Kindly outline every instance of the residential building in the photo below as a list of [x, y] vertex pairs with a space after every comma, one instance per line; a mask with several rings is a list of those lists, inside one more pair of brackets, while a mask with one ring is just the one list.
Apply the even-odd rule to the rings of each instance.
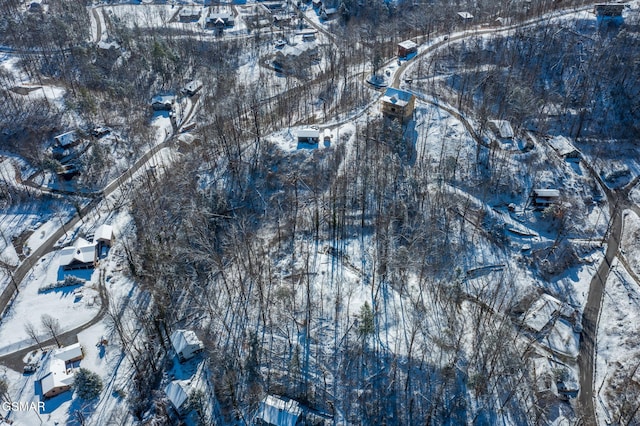
[[235, 18], [233, 14], [228, 12], [218, 12], [216, 13], [210, 13], [205, 22], [205, 28], [214, 28], [219, 27], [221, 23], [224, 28], [233, 27], [235, 24]]
[[393, 88], [387, 88], [384, 95], [381, 100], [382, 104], [382, 112], [385, 116], [400, 119], [403, 123], [405, 119], [409, 119], [412, 117], [415, 105], [415, 96], [409, 92], [408, 92]]
[[304, 421], [303, 410], [299, 402], [285, 397], [271, 395], [267, 395], [260, 404], [259, 408], [254, 418], [254, 425], [275, 426], [295, 426], [303, 424]]
[[80, 343], [76, 343], [72, 345], [53, 350], [47, 354], [38, 376], [36, 377], [36, 381], [40, 383], [42, 394], [45, 398], [49, 398], [71, 389], [77, 367], [77, 362], [81, 360], [84, 355]]
[[172, 110], [175, 100], [175, 96], [171, 95], [157, 95], [152, 98], [151, 105], [154, 110]]
[[314, 61], [318, 59], [318, 49], [316, 43], [300, 43], [294, 46], [286, 45], [277, 51], [273, 63], [274, 68], [280, 71], [287, 72], [297, 69], [309, 67]]
[[60, 265], [63, 270], [86, 269], [90, 269], [95, 267], [97, 259], [95, 244], [89, 242], [82, 238], [78, 238], [73, 246], [63, 248], [60, 252]]
[[81, 141], [81, 139], [75, 130], [72, 130], [54, 137], [54, 139], [58, 146], [63, 149], [68, 149], [79, 144]]
[[319, 129], [308, 128], [310, 129], [302, 129], [297, 132], [297, 138], [299, 143], [317, 144], [319, 141]]
[[532, 191], [533, 205], [538, 208], [544, 208], [549, 206], [558, 202], [560, 195], [559, 189], [535, 189]]
[[407, 40], [402, 42], [397, 45], [397, 56], [400, 58], [405, 58], [410, 55], [417, 53], [418, 45], [411, 40]]
[[204, 347], [202, 343], [193, 331], [180, 329], [175, 331], [170, 337], [171, 343], [178, 357], [180, 362], [184, 362], [192, 358], [202, 351]]
[[203, 86], [203, 85], [202, 81], [198, 80], [193, 80], [186, 84], [183, 90], [183, 92], [189, 96], [192, 96], [196, 94]]

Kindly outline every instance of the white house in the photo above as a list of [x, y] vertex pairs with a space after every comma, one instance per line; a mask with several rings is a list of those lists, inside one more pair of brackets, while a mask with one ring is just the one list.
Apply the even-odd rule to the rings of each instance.
[[260, 404], [259, 408], [254, 418], [254, 424], [261, 425], [286, 426], [295, 426], [303, 423], [304, 419], [302, 406], [297, 401], [284, 397], [272, 395], [267, 395]]
[[71, 389], [73, 382], [76, 369], [73, 363], [82, 359], [84, 355], [80, 343], [76, 343], [69, 346], [53, 350], [46, 357], [42, 367], [36, 379], [40, 383], [43, 397], [49, 398]]
[[83, 269], [89, 269], [95, 267], [96, 261], [96, 248], [94, 244], [89, 242], [82, 238], [78, 238], [73, 246], [63, 248], [60, 252], [60, 265], [64, 270]]
[[170, 336], [171, 343], [181, 363], [182, 362], [189, 360], [205, 348], [194, 332], [190, 330], [177, 330]]
[[97, 244], [102, 243], [110, 248], [114, 239], [113, 226], [104, 224], [98, 227], [95, 232], [93, 241]]

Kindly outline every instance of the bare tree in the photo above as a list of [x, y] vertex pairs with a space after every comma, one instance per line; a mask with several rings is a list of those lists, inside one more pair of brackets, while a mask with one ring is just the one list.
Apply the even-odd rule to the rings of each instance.
[[38, 331], [34, 324], [30, 322], [26, 322], [24, 325], [24, 328], [28, 336], [35, 341], [39, 348], [42, 349], [41, 341], [40, 340], [38, 336]]
[[62, 346], [58, 338], [61, 332], [61, 328], [60, 325], [59, 320], [47, 314], [42, 314], [41, 319], [42, 325], [49, 334], [55, 341], [58, 347]]

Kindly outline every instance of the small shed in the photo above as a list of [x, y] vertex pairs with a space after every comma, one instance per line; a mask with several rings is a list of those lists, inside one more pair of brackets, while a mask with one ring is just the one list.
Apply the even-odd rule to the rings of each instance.
[[94, 243], [99, 244], [103, 244], [109, 247], [113, 245], [114, 237], [113, 226], [104, 224], [99, 226], [96, 230], [94, 234]]
[[404, 58], [412, 54], [417, 53], [417, 49], [418, 47], [417, 43], [416, 43], [411, 40], [405, 40], [397, 45], [397, 53], [398, 57], [403, 58]]
[[201, 352], [204, 348], [203, 344], [192, 330], [185, 330], [181, 329], [176, 331], [170, 336], [171, 343], [178, 357], [180, 362], [184, 362], [192, 358], [197, 354]]
[[309, 128], [307, 129], [302, 129], [297, 132], [297, 139], [299, 143], [315, 144], [319, 143], [320, 135], [318, 129]]
[[462, 11], [464, 12], [458, 12], [457, 16], [458, 15], [463, 21], [469, 21], [473, 19], [474, 17], [471, 13]]

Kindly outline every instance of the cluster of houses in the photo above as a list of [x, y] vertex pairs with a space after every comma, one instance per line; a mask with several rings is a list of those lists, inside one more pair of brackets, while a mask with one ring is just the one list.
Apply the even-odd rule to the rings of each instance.
[[83, 238], [78, 238], [75, 242], [73, 246], [65, 247], [60, 251], [60, 267], [65, 270], [91, 269], [95, 267], [99, 259], [104, 258], [107, 254], [114, 241], [114, 235], [112, 226], [108, 225], [101, 225], [97, 229], [91, 242]]
[[57, 135], [53, 138], [53, 144], [50, 149], [51, 156], [60, 163], [57, 171], [57, 175], [68, 180], [79, 174], [79, 168], [77, 164], [78, 157], [85, 151], [92, 137], [97, 138], [101, 138], [110, 133], [110, 129], [104, 126], [100, 126], [95, 128], [83, 136], [83, 132], [76, 130], [71, 130], [61, 134]]
[[[173, 332], [170, 337], [171, 345], [176, 356], [181, 364], [192, 362], [196, 365], [192, 374], [180, 377], [175, 377], [166, 384], [164, 391], [168, 401], [178, 417], [183, 419], [189, 416], [193, 409], [189, 402], [192, 396], [199, 393], [203, 401], [201, 408], [206, 416], [212, 416], [217, 409], [212, 401], [214, 393], [213, 385], [205, 370], [206, 363], [201, 359], [196, 357], [205, 349], [203, 343], [192, 330], [180, 329]], [[250, 424], [258, 425], [293, 426], [304, 424], [312, 424], [316, 425], [329, 424], [330, 417], [309, 409], [296, 400], [278, 395], [267, 395], [261, 402]], [[188, 371], [188, 367], [182, 367], [181, 372]]]

